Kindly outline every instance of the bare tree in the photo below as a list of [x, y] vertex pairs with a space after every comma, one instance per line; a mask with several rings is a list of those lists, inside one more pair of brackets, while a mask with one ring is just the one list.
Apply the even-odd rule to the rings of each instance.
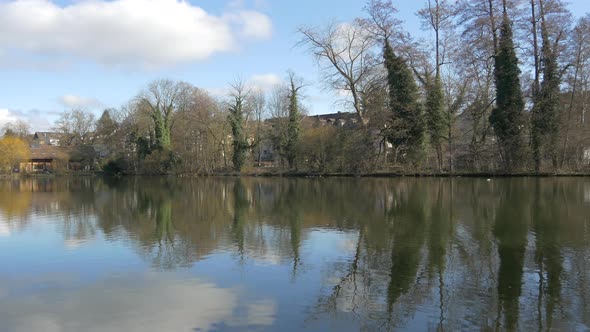
[[588, 141], [590, 138], [590, 126], [588, 120], [587, 113], [590, 108], [590, 13], [579, 19], [579, 20], [569, 36], [568, 44], [569, 48], [567, 52], [568, 63], [572, 64], [572, 68], [564, 76], [565, 89], [567, 92], [567, 105], [564, 116], [563, 123], [563, 143], [561, 161], [561, 168], [568, 164], [573, 168], [578, 169], [583, 165], [584, 157], [584, 150], [588, 148]]
[[440, 74], [440, 67], [445, 63], [445, 55], [443, 47], [442, 36], [443, 30], [447, 29], [450, 26], [453, 12], [449, 3], [445, 0], [428, 0], [426, 7], [422, 9], [418, 12], [418, 16], [422, 19], [423, 25], [427, 26], [433, 30], [435, 37], [434, 47], [435, 51], [435, 64], [434, 66], [437, 78]]
[[153, 122], [156, 145], [158, 148], [165, 149], [169, 148], [171, 144], [171, 132], [174, 121], [174, 113], [185, 109], [189, 105], [191, 92], [193, 88], [190, 84], [183, 82], [176, 82], [169, 80], [157, 80], [150, 83], [146, 89], [140, 92], [137, 98], [137, 107], [151, 118]]
[[92, 135], [94, 130], [95, 122], [95, 115], [85, 110], [77, 109], [71, 110], [62, 112], [56, 121], [53, 128], [60, 136], [61, 143], [68, 146], [81, 144], [82, 145], [91, 143]]
[[5, 135], [11, 135], [19, 137], [25, 139], [30, 135], [31, 130], [30, 125], [25, 121], [20, 119], [14, 122], [10, 122], [5, 124], [2, 129], [2, 133]]
[[350, 94], [350, 102], [361, 123], [366, 126], [369, 120], [365, 106], [365, 100], [366, 90], [376, 78], [376, 73], [382, 62], [375, 56], [373, 49], [376, 45], [376, 38], [358, 22], [343, 24], [331, 24], [321, 27], [302, 27], [298, 29], [303, 38], [298, 44], [308, 47], [309, 52], [313, 54], [319, 62], [327, 86], [339, 92]]
[[262, 121], [265, 116], [266, 106], [266, 98], [265, 94], [261, 91], [254, 91], [250, 96], [249, 104], [251, 105], [256, 121], [256, 127], [255, 140], [257, 160], [259, 166], [261, 162], [262, 152], [262, 146], [261, 142], [262, 138]]
[[287, 86], [283, 84], [277, 85], [271, 90], [268, 103], [268, 109], [270, 116], [270, 126], [268, 136], [277, 152], [279, 157], [279, 163], [283, 165], [283, 158], [286, 154], [284, 149], [287, 139], [286, 135], [288, 126], [289, 102], [289, 91]]

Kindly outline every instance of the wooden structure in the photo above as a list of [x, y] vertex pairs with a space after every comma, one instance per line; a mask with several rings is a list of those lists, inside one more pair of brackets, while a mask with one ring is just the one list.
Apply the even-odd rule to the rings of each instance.
[[21, 161], [19, 168], [20, 172], [29, 173], [38, 173], [51, 172], [57, 169], [60, 165], [67, 164], [69, 157], [66, 149], [57, 146], [41, 145], [35, 145], [30, 148], [31, 153], [29, 159]]

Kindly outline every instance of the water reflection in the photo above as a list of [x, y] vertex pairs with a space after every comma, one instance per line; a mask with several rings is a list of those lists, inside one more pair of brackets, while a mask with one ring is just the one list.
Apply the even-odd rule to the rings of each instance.
[[494, 233], [497, 239], [498, 249], [498, 256], [500, 261], [498, 275], [498, 295], [500, 303], [500, 310], [504, 317], [504, 327], [509, 330], [515, 330], [518, 324], [519, 312], [519, 301], [522, 290], [522, 279], [524, 264], [525, 251], [527, 242], [528, 220], [527, 211], [521, 208], [527, 203], [528, 188], [522, 186], [515, 183], [509, 183], [501, 188], [502, 192], [499, 204], [496, 211]]
[[[251, 303], [241, 303], [236, 290], [220, 288], [211, 283], [202, 280], [189, 278], [180, 281], [171, 276], [152, 274], [136, 274], [123, 277], [108, 278], [75, 292], [70, 291], [66, 284], [15, 299], [0, 302], [0, 311], [2, 315], [2, 329], [10, 331], [197, 331], [218, 329], [221, 322], [229, 327], [268, 326], [273, 324], [275, 307], [271, 298]], [[240, 308], [248, 313], [244, 319], [234, 317], [234, 311]], [[195, 299], [208, 299], [199, 302]]]
[[[108, 180], [85, 178], [58, 179], [20, 179], [0, 182], [0, 259], [6, 262], [0, 268], [0, 321], [9, 323], [7, 331], [36, 329], [37, 323], [60, 330], [88, 329], [88, 325], [119, 330], [234, 330], [249, 327], [258, 330], [360, 330], [460, 330], [469, 329], [512, 330], [589, 329], [590, 323], [590, 207], [586, 200], [590, 179], [500, 179], [489, 181], [470, 179], [304, 179], [207, 178], [191, 179], [159, 178]], [[71, 273], [83, 275], [65, 285], [48, 283], [47, 278], [38, 277], [28, 285], [16, 284], [17, 276], [33, 275], [37, 276]], [[66, 309], [46, 312], [47, 301], [60, 301]], [[53, 246], [57, 238], [63, 242], [62, 250]], [[110, 321], [110, 325], [98, 324], [98, 320]], [[94, 294], [106, 289], [108, 295]], [[53, 263], [39, 264], [48, 259]]]

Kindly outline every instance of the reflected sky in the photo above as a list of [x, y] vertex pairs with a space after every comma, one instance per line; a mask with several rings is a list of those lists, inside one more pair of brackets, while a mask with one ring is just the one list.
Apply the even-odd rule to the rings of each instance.
[[209, 178], [191, 179], [153, 178], [106, 179], [92, 178], [42, 178], [0, 181], [0, 331], [163, 331], [270, 331], [331, 330], [335, 331], [382, 330], [588, 330], [590, 326], [590, 203], [587, 198], [589, 178], [533, 179], [521, 178], [486, 181], [477, 179], [262, 179]]

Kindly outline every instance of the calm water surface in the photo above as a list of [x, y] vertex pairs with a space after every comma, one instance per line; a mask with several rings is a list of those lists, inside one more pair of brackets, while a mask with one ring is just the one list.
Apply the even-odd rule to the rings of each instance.
[[590, 331], [590, 178], [537, 179], [288, 179], [237, 179], [233, 178], [108, 180], [85, 178], [0, 180], [0, 331], [292, 331], [459, 330]]

